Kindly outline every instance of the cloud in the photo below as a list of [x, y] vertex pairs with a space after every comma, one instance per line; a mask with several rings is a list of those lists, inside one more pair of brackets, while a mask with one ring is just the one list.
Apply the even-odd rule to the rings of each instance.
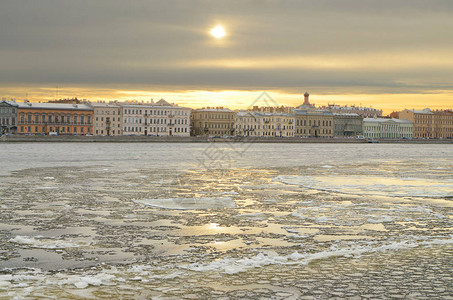
[[[12, 84], [111, 86], [144, 86], [174, 90], [183, 88], [194, 89], [279, 89], [289, 91], [303, 85], [313, 89], [348, 90], [403, 93], [450, 89], [453, 85], [453, 72], [452, 63], [453, 39], [449, 38], [453, 29], [453, 1], [431, 1], [411, 0], [389, 1], [353, 0], [338, 1], [332, 0], [307, 1], [283, 0], [266, 1], [238, 0], [219, 1], [197, 0], [128, 1], [88, 0], [75, 1], [63, 0], [18, 0], [4, 2], [0, 11], [0, 64], [2, 68], [0, 75], [0, 86]], [[222, 41], [214, 41], [208, 34], [210, 28], [219, 23], [223, 24], [229, 34]]]

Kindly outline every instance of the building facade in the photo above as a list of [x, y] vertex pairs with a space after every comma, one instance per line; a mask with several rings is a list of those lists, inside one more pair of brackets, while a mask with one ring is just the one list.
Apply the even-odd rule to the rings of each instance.
[[437, 110], [433, 111], [428, 108], [421, 110], [410, 110], [406, 109], [398, 113], [399, 119], [406, 119], [411, 121], [414, 125], [414, 138], [453, 138], [453, 111], [449, 110]]
[[324, 138], [333, 137], [334, 133], [334, 121], [332, 112], [321, 110], [312, 110], [294, 109], [295, 121], [295, 136], [302, 137], [322, 137]]
[[339, 137], [348, 137], [363, 136], [363, 118], [355, 113], [347, 113], [341, 114], [333, 113], [334, 125], [334, 136]]
[[71, 104], [47, 103], [17, 102], [18, 106], [18, 134], [40, 134], [79, 135], [92, 134], [93, 128], [93, 109], [89, 106], [85, 104]]
[[162, 99], [157, 102], [144, 103], [134, 102], [126, 102], [121, 105], [123, 117], [123, 135], [134, 135], [157, 136], [190, 136], [190, 122], [191, 108], [181, 107], [174, 104], [171, 104]]
[[235, 112], [231, 110], [222, 107], [212, 108], [208, 107], [208, 108], [197, 109], [192, 111], [191, 116], [192, 135], [197, 136], [222, 136], [226, 135], [229, 136], [234, 135]]
[[264, 120], [264, 114], [259, 112], [245, 111], [240, 111], [235, 114], [235, 136], [251, 137], [249, 136], [255, 137], [259, 137], [263, 136]]
[[414, 129], [412, 121], [400, 119], [374, 118], [363, 118], [363, 137], [371, 139], [397, 139], [406, 138], [410, 139], [413, 138], [413, 131]]
[[285, 113], [268, 113], [252, 111], [242, 111], [235, 114], [235, 132], [237, 136], [256, 137], [294, 137], [295, 121], [294, 115]]
[[123, 121], [122, 110], [121, 106], [117, 103], [94, 102], [89, 104], [93, 109], [93, 135], [119, 136], [123, 134]]
[[5, 134], [15, 134], [17, 131], [18, 108], [18, 106], [15, 102], [11, 101], [4, 101], [0, 102], [0, 135]]

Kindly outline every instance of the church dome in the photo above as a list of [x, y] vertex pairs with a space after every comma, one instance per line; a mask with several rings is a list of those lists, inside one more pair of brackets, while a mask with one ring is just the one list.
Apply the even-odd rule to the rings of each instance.
[[308, 95], [310, 94], [306, 91], [304, 95], [306, 97], [310, 96]]

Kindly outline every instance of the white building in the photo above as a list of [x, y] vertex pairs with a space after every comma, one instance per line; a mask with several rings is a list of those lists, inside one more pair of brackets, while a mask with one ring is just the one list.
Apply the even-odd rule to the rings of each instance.
[[181, 107], [174, 104], [171, 104], [162, 99], [155, 103], [153, 102], [150, 103], [128, 102], [121, 104], [123, 117], [123, 134], [128, 135], [166, 136], [190, 136], [190, 120], [191, 108]]
[[390, 139], [409, 138], [413, 138], [413, 123], [408, 120], [400, 119], [372, 118], [363, 118], [363, 134], [365, 138], [376, 139]]

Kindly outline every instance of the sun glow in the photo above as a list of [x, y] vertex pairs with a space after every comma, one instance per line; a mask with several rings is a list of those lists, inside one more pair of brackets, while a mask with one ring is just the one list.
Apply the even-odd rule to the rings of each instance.
[[226, 34], [225, 29], [220, 25], [217, 26], [211, 29], [210, 34], [217, 39], [223, 38]]

